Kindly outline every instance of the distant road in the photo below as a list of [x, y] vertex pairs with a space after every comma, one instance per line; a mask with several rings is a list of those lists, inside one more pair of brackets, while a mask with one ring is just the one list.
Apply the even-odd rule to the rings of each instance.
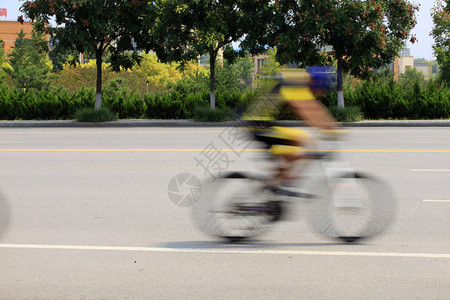
[[323, 238], [309, 227], [300, 209], [297, 221], [281, 223], [258, 241], [245, 244], [229, 245], [202, 235], [194, 226], [189, 215], [189, 209], [175, 206], [167, 195], [168, 182], [179, 173], [188, 172], [202, 179], [206, 171], [197, 163], [218, 149], [225, 150], [228, 170], [255, 168], [255, 161], [250, 159], [258, 155], [255, 145], [234, 139], [233, 132], [223, 128], [142, 128], [0, 128], [0, 191], [7, 200], [10, 216], [8, 229], [0, 243], [0, 299], [327, 299], [449, 299], [450, 289], [450, 128], [351, 128], [346, 140], [339, 144], [339, 153], [356, 168], [373, 174], [389, 182], [398, 196], [398, 215], [394, 226], [384, 236], [359, 244], [343, 244]]

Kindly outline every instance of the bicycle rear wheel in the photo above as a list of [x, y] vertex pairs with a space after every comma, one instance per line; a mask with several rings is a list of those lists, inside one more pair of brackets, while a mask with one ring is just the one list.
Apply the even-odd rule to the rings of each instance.
[[233, 172], [215, 180], [204, 183], [201, 197], [194, 205], [192, 210], [194, 223], [207, 235], [226, 239], [233, 242], [240, 241], [244, 239], [253, 238], [267, 231], [271, 222], [274, 220], [273, 209], [268, 209], [267, 204], [274, 195], [267, 190], [265, 185], [261, 179], [240, 173]]
[[323, 178], [319, 180], [312, 185], [312, 192], [315, 196], [312, 203], [312, 207], [310, 216], [313, 227], [325, 236], [351, 242], [376, 236], [384, 232], [392, 222], [395, 216], [395, 198], [392, 189], [384, 182], [371, 176], [359, 173], [350, 173], [332, 178]]

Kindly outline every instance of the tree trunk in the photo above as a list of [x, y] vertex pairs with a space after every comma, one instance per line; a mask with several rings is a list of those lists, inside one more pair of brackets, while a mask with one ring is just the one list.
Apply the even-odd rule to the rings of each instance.
[[98, 110], [101, 108], [102, 96], [102, 57], [103, 49], [102, 51], [103, 44], [102, 42], [98, 49], [97, 47], [96, 54], [96, 65], [97, 69], [96, 90], [95, 109]]
[[209, 53], [210, 57], [210, 108], [211, 110], [215, 110], [215, 69], [216, 59], [218, 51], [213, 49], [210, 49]]
[[337, 101], [338, 107], [343, 108], [345, 107], [344, 103], [343, 84], [343, 65], [342, 56], [338, 56], [338, 60], [337, 65], [338, 65], [337, 72], [337, 97], [338, 97]]

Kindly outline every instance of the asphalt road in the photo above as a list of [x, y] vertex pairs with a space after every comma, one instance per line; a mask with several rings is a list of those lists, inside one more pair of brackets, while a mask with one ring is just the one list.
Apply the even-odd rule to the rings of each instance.
[[339, 144], [339, 155], [357, 169], [371, 173], [388, 181], [398, 197], [398, 211], [395, 223], [385, 235], [357, 244], [344, 244], [322, 237], [313, 231], [303, 217], [301, 209], [296, 214], [297, 220], [281, 223], [257, 241], [245, 244], [229, 245], [205, 236], [193, 227], [188, 208], [176, 206], [168, 197], [168, 184], [177, 174], [188, 172], [200, 178], [208, 176], [199, 163], [215, 153], [212, 149], [227, 149], [221, 161], [221, 167], [230, 170], [255, 168], [253, 145], [233, 140], [233, 130], [224, 128], [0, 128], [0, 195], [8, 205], [9, 218], [7, 224], [0, 223], [5, 232], [0, 238], [0, 299], [335, 299], [450, 299], [450, 128], [351, 128], [346, 139]]

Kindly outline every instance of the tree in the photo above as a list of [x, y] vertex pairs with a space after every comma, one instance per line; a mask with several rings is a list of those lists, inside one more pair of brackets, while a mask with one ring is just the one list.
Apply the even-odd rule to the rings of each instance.
[[434, 74], [435, 75], [440, 73], [439, 65], [438, 65], [437, 61], [433, 61], [432, 64], [432, 74]]
[[49, 51], [48, 55], [50, 60], [51, 60], [53, 65], [53, 70], [51, 71], [55, 72], [63, 70], [65, 64], [68, 63], [76, 67], [76, 66], [79, 62], [78, 58], [79, 58], [78, 54], [74, 51], [68, 51], [63, 49], [59, 47], [56, 47]]
[[8, 67], [3, 68], [5, 72], [9, 74], [14, 81], [17, 88], [24, 89], [31, 89], [29, 88], [40, 90], [50, 85], [50, 72], [52, 67], [51, 62], [47, 58], [45, 53], [42, 49], [42, 46], [45, 42], [41, 35], [33, 31], [31, 39], [25, 38], [25, 34], [22, 29], [15, 42], [14, 49], [8, 54], [8, 61], [10, 68]]
[[254, 64], [252, 60], [249, 56], [250, 55], [246, 55], [243, 57], [239, 57], [235, 63], [234, 65], [238, 74], [238, 78], [246, 85], [248, 85], [252, 82], [252, 78], [254, 71]]
[[450, 83], [450, 0], [445, 0], [445, 7], [444, 5], [444, 1], [438, 0], [433, 10], [432, 15], [433, 19], [434, 27], [431, 33], [436, 43], [433, 45], [434, 53], [436, 56], [436, 60], [438, 64], [440, 69], [440, 73], [439, 77], [442, 82]]
[[400, 75], [399, 79], [399, 83], [401, 87], [405, 90], [407, 90], [414, 84], [418, 84], [416, 85], [422, 86], [424, 85], [426, 81], [425, 79], [425, 75], [417, 70], [416, 68], [407, 68], [405, 73]]
[[[139, 60], [140, 56], [138, 54], [135, 41], [146, 38], [148, 33], [143, 34], [140, 15], [147, 6], [148, 1], [142, 0], [36, 0], [26, 1], [20, 9], [31, 19], [36, 20], [35, 28], [40, 31], [48, 33], [55, 41], [56, 47], [66, 50], [81, 53], [94, 53], [97, 62], [96, 95], [95, 108], [99, 110], [101, 106], [102, 84], [102, 69], [103, 55], [108, 52], [111, 56], [111, 64], [114, 70], [118, 71], [121, 67], [126, 68], [131, 68], [134, 62]], [[53, 17], [56, 21], [57, 27], [46, 26]]]
[[[344, 107], [343, 90], [343, 72], [348, 72], [352, 75], [363, 79], [372, 75], [372, 70], [379, 68], [391, 62], [401, 49], [411, 30], [416, 25], [415, 13], [418, 8], [406, 0], [307, 0], [300, 1], [291, 0], [279, 0], [274, 3], [274, 14], [268, 36], [270, 44], [277, 47], [277, 58], [282, 63], [287, 63], [295, 61], [303, 65], [323, 63], [324, 57], [319, 50], [326, 46], [333, 47], [326, 58], [329, 62], [334, 59], [337, 63], [337, 74], [338, 106]], [[414, 36], [411, 41], [415, 41]]]
[[264, 62], [261, 68], [259, 75], [264, 77], [265, 76], [271, 76], [276, 75], [279, 70], [281, 66], [278, 62], [276, 58], [277, 51], [275, 48], [271, 48], [266, 51], [267, 57], [267, 58]]
[[155, 22], [150, 18], [148, 29], [152, 34], [158, 58], [164, 61], [178, 61], [184, 63], [194, 59], [198, 59], [200, 55], [209, 54], [210, 81], [210, 103], [211, 109], [215, 109], [215, 79], [216, 61], [220, 50], [233, 42], [237, 42], [247, 34], [265, 29], [264, 25], [267, 18], [269, 0], [156, 0], [154, 8], [158, 15]]
[[3, 82], [6, 76], [6, 74], [4, 70], [3, 71], [3, 66], [5, 63], [6, 62], [5, 57], [4, 49], [3, 45], [4, 45], [2, 40], [0, 40], [0, 80]]

